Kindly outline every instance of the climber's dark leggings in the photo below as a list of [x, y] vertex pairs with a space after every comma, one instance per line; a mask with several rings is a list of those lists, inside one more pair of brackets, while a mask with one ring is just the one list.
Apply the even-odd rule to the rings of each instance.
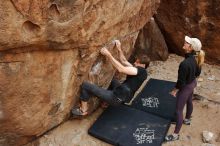
[[177, 94], [176, 112], [177, 119], [176, 124], [176, 125], [174, 133], [178, 134], [182, 126], [183, 120], [183, 111], [185, 104], [187, 104], [186, 113], [186, 117], [184, 118], [189, 119], [190, 119], [191, 115], [193, 111], [193, 105], [192, 101], [193, 91], [196, 86], [197, 82], [196, 84], [196, 79], [194, 80], [189, 84], [188, 84], [181, 89], [179, 91]]
[[100, 87], [94, 84], [87, 82], [83, 82], [81, 86], [81, 94], [80, 99], [85, 102], [86, 102], [93, 96], [95, 96], [105, 101], [111, 105], [118, 105], [122, 103], [122, 101], [114, 95], [113, 90], [113, 89], [119, 85], [121, 84], [117, 81], [118, 80], [113, 79], [109, 88], [107, 89], [109, 90]]

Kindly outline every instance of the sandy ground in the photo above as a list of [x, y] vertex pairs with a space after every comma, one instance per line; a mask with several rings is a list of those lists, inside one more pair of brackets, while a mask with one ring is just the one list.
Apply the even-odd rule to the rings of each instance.
[[[214, 137], [211, 143], [216, 146], [220, 146], [220, 104], [211, 101], [205, 100], [202, 101], [198, 100], [194, 100], [194, 111], [192, 117], [193, 120], [190, 126], [183, 125], [180, 134], [180, 140], [174, 142], [164, 143], [163, 146], [202, 146], [203, 142], [202, 139], [202, 132], [205, 130], [214, 133]], [[28, 146], [109, 146], [109, 145], [87, 134], [89, 128], [103, 111], [104, 110], [100, 108], [93, 113], [93, 114], [82, 119], [78, 119], [70, 120], [61, 125], [53, 130], [49, 132], [37, 140], [27, 145]], [[202, 71], [195, 93], [215, 101], [220, 102], [220, 66], [211, 65], [205, 64]], [[162, 79], [172, 81], [176, 81], [179, 62], [180, 63], [184, 58], [171, 54], [166, 62], [157, 61], [151, 63], [148, 69], [149, 75], [148, 79], [151, 78]], [[172, 133], [174, 129], [174, 125], [171, 125], [168, 133]]]

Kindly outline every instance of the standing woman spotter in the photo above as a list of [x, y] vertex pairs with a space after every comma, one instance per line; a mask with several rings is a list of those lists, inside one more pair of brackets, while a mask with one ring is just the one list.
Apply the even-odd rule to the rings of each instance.
[[[201, 71], [201, 67], [204, 62], [205, 54], [203, 50], [201, 50], [202, 46], [202, 45], [199, 39], [195, 38], [191, 38], [187, 36], [185, 36], [185, 42], [183, 48], [185, 52], [185, 59], [180, 63], [178, 71], [178, 77], [177, 82], [175, 88], [169, 93], [172, 95], [176, 97], [177, 97], [176, 108], [176, 124], [175, 128], [174, 133], [165, 137], [165, 141], [171, 141], [178, 140], [179, 138], [179, 133], [183, 123], [187, 125], [190, 125], [191, 119], [191, 115], [193, 111], [193, 106], [192, 99], [194, 88], [196, 87], [197, 83], [196, 78], [200, 75]], [[184, 121], [183, 118], [183, 110], [185, 105], [187, 105], [186, 110], [186, 115]]]

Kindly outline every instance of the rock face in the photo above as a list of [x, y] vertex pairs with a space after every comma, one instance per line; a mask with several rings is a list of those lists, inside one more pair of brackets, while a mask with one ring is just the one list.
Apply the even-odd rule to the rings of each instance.
[[6, 1], [0, 0], [0, 7], [0, 87], [0, 145], [21, 145], [33, 139], [59, 124], [67, 118], [68, 118], [71, 107], [75, 104], [78, 99], [78, 95], [79, 87], [83, 80], [87, 80], [104, 87], [108, 85], [114, 74], [115, 70], [99, 53], [101, 46], [107, 45], [113, 54], [116, 55], [116, 51], [110, 43], [113, 39], [120, 39], [122, 43], [122, 49], [126, 48], [125, 52], [127, 57], [130, 56], [139, 31], [150, 19], [155, 12], [159, 4], [159, 0], [141, 0], [137, 1], [115, 0], [95, 0], [91, 1], [83, 0], [63, 0], [59, 1], [55, 0], [44, 0], [40, 1], [36, 0], [16, 0]]
[[140, 30], [137, 40], [135, 44], [136, 52], [138, 56], [142, 54], [144, 54], [148, 56], [150, 60], [154, 61], [157, 60], [161, 60], [165, 61], [168, 57], [168, 55], [169, 55], [167, 46], [163, 36], [155, 21], [153, 17], [152, 17], [150, 21]]
[[183, 54], [182, 48], [184, 41], [184, 36], [187, 35], [194, 37], [196, 37], [200, 39], [203, 45], [203, 49], [205, 50], [206, 54], [206, 58], [209, 62], [213, 62], [219, 64], [220, 64], [220, 24], [220, 1], [216, 0], [199, 0], [201, 1], [193, 0], [189, 1], [189, 0], [174, 1], [166, 0], [162, 0], [156, 16], [158, 24], [164, 34], [165, 39], [169, 48], [174, 52], [179, 54]]

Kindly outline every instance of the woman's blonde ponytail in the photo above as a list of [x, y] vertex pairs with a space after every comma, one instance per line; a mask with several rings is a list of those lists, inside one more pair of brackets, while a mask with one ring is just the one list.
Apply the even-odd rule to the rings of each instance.
[[196, 56], [197, 63], [200, 68], [204, 63], [205, 59], [205, 52], [202, 50], [198, 51], [198, 52]]

